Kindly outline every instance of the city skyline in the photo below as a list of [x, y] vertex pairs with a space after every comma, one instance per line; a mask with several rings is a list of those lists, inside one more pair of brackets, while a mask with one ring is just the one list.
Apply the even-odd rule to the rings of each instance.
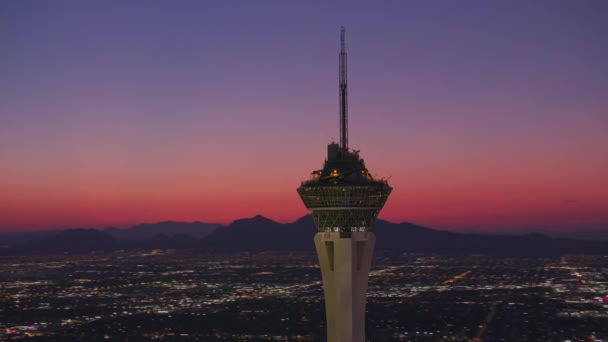
[[379, 218], [395, 221], [407, 221], [439, 229], [477, 229], [489, 232], [537, 228], [560, 230], [608, 228], [608, 157], [605, 152], [608, 124], [608, 48], [605, 43], [607, 5], [596, 0], [583, 3], [553, 2], [509, 4], [466, 3], [365, 5], [257, 3], [197, 3], [137, 5], [133, 2], [106, 4], [20, 2], [0, 4], [0, 44], [9, 52], [0, 56], [0, 90], [4, 95], [0, 107], [0, 231], [119, 225], [170, 220], [227, 223], [235, 219], [260, 214], [281, 222], [293, 221], [307, 213], [293, 188], [324, 155], [325, 142], [339, 138], [335, 38], [336, 29], [344, 24], [350, 32], [351, 71], [350, 146], [360, 150], [379, 178], [388, 177], [395, 190]]

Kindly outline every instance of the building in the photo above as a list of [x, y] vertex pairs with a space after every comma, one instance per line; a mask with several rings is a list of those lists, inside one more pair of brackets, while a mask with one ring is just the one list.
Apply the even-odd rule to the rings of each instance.
[[368, 276], [375, 243], [374, 225], [377, 215], [384, 205], [392, 189], [386, 181], [373, 179], [358, 151], [348, 149], [347, 79], [347, 57], [345, 49], [345, 29], [341, 28], [341, 48], [339, 56], [340, 130], [340, 144], [331, 142], [328, 146], [327, 157], [321, 170], [313, 171], [309, 180], [303, 182], [297, 190], [307, 209], [311, 210], [318, 231], [314, 239], [321, 268], [326, 307], [327, 327], [328, 342], [365, 342], [365, 299], [368, 282]]

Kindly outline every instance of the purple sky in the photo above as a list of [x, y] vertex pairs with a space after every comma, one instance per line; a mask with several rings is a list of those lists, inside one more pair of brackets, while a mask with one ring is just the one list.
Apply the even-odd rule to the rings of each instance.
[[410, 221], [442, 229], [510, 230], [515, 229], [608, 229], [608, 1], [592, 1], [401, 1], [344, 3], [269, 1], [7, 1], [0, 3], [0, 230], [116, 225], [172, 219], [225, 222], [259, 213], [280, 221], [291, 221], [307, 213], [294, 190], [309, 172], [322, 166], [326, 143], [338, 137], [338, 41], [340, 25], [346, 26], [349, 58], [350, 144], [363, 155], [372, 173], [389, 178], [395, 189], [380, 217], [395, 221]]

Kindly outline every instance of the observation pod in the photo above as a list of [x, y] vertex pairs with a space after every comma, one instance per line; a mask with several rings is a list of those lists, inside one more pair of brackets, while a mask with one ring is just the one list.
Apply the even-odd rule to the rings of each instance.
[[373, 228], [377, 215], [384, 205], [392, 189], [387, 182], [374, 180], [357, 152], [340, 151], [337, 144], [331, 143], [328, 147], [328, 157], [322, 170], [314, 171], [310, 180], [302, 182], [301, 186], [297, 190], [307, 209], [311, 210], [318, 232], [339, 232], [345, 237], [354, 232], [373, 232]]

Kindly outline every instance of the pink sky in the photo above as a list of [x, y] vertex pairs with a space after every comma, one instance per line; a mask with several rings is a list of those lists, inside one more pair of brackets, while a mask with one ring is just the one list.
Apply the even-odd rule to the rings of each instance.
[[2, 5], [0, 43], [6, 52], [0, 61], [0, 183], [0, 231], [122, 225], [166, 220], [220, 222], [261, 214], [284, 223], [307, 214], [295, 190], [311, 171], [322, 167], [327, 143], [338, 137], [337, 55], [339, 26], [346, 25], [349, 57], [350, 143], [362, 155], [373, 174], [389, 178], [394, 190], [380, 217], [393, 221], [406, 221], [441, 229], [474, 229], [482, 231], [608, 229], [608, 48], [605, 43], [607, 6], [603, 2], [548, 4], [480, 4], [470, 7], [445, 3], [444, 7], [407, 3], [353, 5], [343, 13], [337, 5], [314, 6], [281, 3], [246, 5], [236, 9], [221, 4], [157, 4], [142, 9], [132, 3], [113, 6], [86, 4], [29, 4], [20, 2]]

